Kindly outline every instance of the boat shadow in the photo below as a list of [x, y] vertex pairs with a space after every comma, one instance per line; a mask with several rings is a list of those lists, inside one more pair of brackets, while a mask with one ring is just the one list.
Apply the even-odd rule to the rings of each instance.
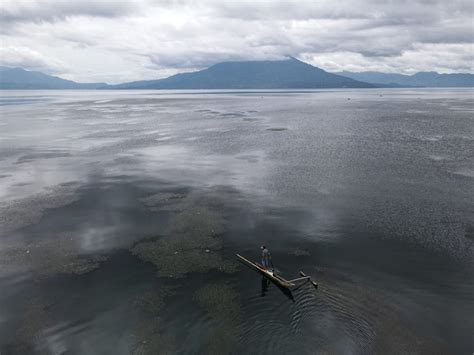
[[269, 287], [271, 283], [272, 284], [278, 288], [287, 298], [293, 302], [295, 302], [294, 296], [293, 295], [290, 289], [281, 286], [268, 280], [266, 277], [262, 276], [261, 285], [261, 297], [265, 297]]

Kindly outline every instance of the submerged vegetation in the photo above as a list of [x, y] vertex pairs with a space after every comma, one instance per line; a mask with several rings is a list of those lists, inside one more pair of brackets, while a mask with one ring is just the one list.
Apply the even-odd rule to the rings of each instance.
[[175, 294], [175, 288], [171, 287], [162, 287], [158, 290], [151, 290], [139, 295], [136, 299], [134, 305], [137, 310], [156, 316], [161, 310], [165, 304], [165, 297], [171, 296]]
[[48, 317], [47, 306], [42, 299], [33, 299], [24, 305], [18, 326], [10, 339], [10, 342], [6, 345], [7, 353], [16, 354], [26, 354], [35, 353], [36, 348], [42, 345], [43, 338], [42, 337], [43, 330], [50, 322]]
[[227, 261], [220, 255], [215, 252], [204, 248], [211, 247], [212, 243], [204, 244], [199, 248], [187, 245], [186, 240], [172, 240], [166, 238], [153, 242], [146, 242], [140, 243], [132, 249], [132, 253], [140, 257], [142, 260], [153, 263], [158, 268], [158, 275], [162, 277], [171, 277], [176, 278], [183, 277], [185, 274], [193, 272], [206, 272], [212, 269], [216, 269], [223, 272], [230, 273], [234, 272], [236, 269], [235, 263]]
[[160, 321], [156, 319], [141, 323], [136, 330], [134, 336], [136, 340], [136, 344], [131, 351], [131, 354], [136, 355], [163, 355], [176, 354], [175, 341], [172, 336], [163, 334], [162, 330], [163, 326]]
[[33, 195], [29, 197], [5, 202], [0, 202], [0, 235], [4, 233], [10, 232], [29, 225], [39, 223], [46, 209], [57, 208], [68, 205], [78, 200], [76, 193], [76, 187], [70, 184], [48, 189], [47, 191]]
[[147, 197], [141, 198], [140, 200], [144, 206], [145, 206], [151, 211], [162, 211], [166, 209], [166, 206], [173, 206], [175, 209], [182, 198], [183, 199], [186, 196], [178, 193], [168, 192], [160, 192]]
[[38, 277], [43, 277], [52, 276], [58, 274], [74, 274], [79, 275], [87, 273], [98, 268], [101, 262], [105, 261], [107, 257], [103, 255], [80, 255], [79, 250], [78, 241], [70, 235], [66, 234], [59, 234], [49, 237], [31, 242], [21, 247], [13, 247], [2, 250], [0, 254], [0, 264], [4, 267], [20, 267], [25, 269]]
[[[208, 194], [183, 194], [168, 192], [159, 193], [140, 199], [144, 206], [152, 212], [169, 214], [167, 225], [158, 239], [139, 242], [131, 248], [131, 252], [144, 261], [154, 264], [160, 277], [180, 278], [192, 273], [216, 270], [226, 273], [236, 272], [237, 267], [236, 263], [225, 258], [222, 253], [223, 244], [222, 235], [225, 230], [225, 219], [218, 207], [220, 201], [212, 192]], [[238, 301], [238, 295], [228, 284], [210, 284], [195, 292], [194, 299], [215, 323], [205, 341], [207, 354], [229, 354], [237, 343], [238, 327], [240, 320], [240, 307]], [[142, 321], [136, 333], [137, 344], [133, 354], [163, 354], [174, 353], [174, 339], [165, 333], [159, 316], [167, 296], [174, 294], [174, 289], [163, 288], [159, 291], [148, 293], [139, 297], [136, 302], [137, 307], [148, 314], [148, 320]]]
[[157, 267], [159, 276], [178, 278], [192, 272], [205, 272], [214, 269], [227, 273], [237, 271], [235, 262], [226, 260], [219, 251], [224, 247], [221, 236], [225, 228], [225, 221], [222, 215], [212, 207], [212, 202], [204, 196], [186, 196], [168, 193], [162, 194], [156, 194], [141, 200], [145, 205], [153, 211], [168, 210], [174, 211], [168, 222], [168, 226], [164, 231], [164, 236], [157, 240], [140, 242], [131, 249], [132, 253], [145, 261], [153, 263]]
[[[206, 193], [189, 193], [163, 192], [139, 199], [146, 209], [162, 216], [166, 223], [158, 238], [141, 240], [130, 248], [131, 253], [144, 261], [154, 264], [160, 277], [180, 278], [192, 273], [215, 270], [226, 273], [236, 272], [237, 265], [234, 261], [226, 259], [222, 252], [223, 246], [222, 236], [226, 227], [226, 220], [218, 208], [221, 203], [220, 192], [211, 190]], [[99, 268], [101, 263], [107, 260], [108, 254], [84, 254], [80, 237], [71, 232], [60, 232], [27, 241], [20, 246], [14, 245], [2, 249], [0, 253], [0, 267], [27, 271], [36, 281], [62, 274], [74, 276], [88, 273]], [[133, 312], [137, 315], [136, 324], [131, 327], [130, 350], [132, 354], [174, 354], [176, 350], [176, 339], [167, 329], [162, 313], [167, 301], [167, 297], [174, 295], [178, 286], [161, 286], [158, 290], [154, 289], [138, 295], [133, 304]], [[210, 285], [196, 292], [195, 301], [220, 325], [213, 328], [207, 342], [209, 353], [222, 354], [228, 353], [237, 340], [236, 333], [239, 316], [239, 309], [236, 292], [226, 285]], [[0, 222], [1, 231], [15, 230], [32, 224], [39, 223], [46, 209], [64, 206], [77, 200], [74, 190], [68, 188], [39, 195], [34, 198], [1, 205], [3, 218]], [[43, 344], [39, 344], [37, 339], [45, 329], [48, 310], [43, 304], [25, 305], [25, 316], [9, 346], [13, 349], [27, 352]]]
[[158, 290], [150, 290], [138, 296], [134, 304], [135, 308], [140, 314], [140, 319], [133, 333], [134, 344], [130, 352], [134, 355], [153, 355], [157, 354], [161, 355], [174, 354], [176, 350], [176, 342], [173, 336], [166, 334], [165, 329], [166, 327], [159, 315], [160, 312], [165, 305], [165, 298], [174, 295], [175, 289], [171, 287], [162, 287]]
[[204, 309], [209, 317], [214, 321], [214, 325], [211, 330], [205, 342], [207, 354], [230, 354], [234, 350], [238, 340], [238, 329], [240, 322], [240, 305], [238, 299], [238, 293], [231, 287], [223, 282], [216, 284], [209, 284], [195, 292], [194, 298], [199, 305]]
[[288, 252], [288, 255], [299, 257], [302, 256], [309, 256], [311, 255], [308, 249], [297, 247], [299, 248], [297, 248], [293, 250]]

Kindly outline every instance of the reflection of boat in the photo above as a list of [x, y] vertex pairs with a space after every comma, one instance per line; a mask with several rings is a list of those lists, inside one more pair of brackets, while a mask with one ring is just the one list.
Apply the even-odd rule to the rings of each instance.
[[256, 262], [251, 261], [238, 254], [236, 254], [238, 258], [248, 266], [252, 268], [279, 286], [287, 289], [296, 286], [294, 282], [306, 280], [310, 280], [314, 287], [318, 287], [316, 283], [310, 279], [310, 276], [307, 276], [302, 272], [299, 273], [303, 276], [296, 279], [291, 280], [287, 280], [278, 275], [274, 272], [270, 270], [265, 269], [262, 265]]
[[261, 284], [261, 297], [264, 297], [266, 294], [267, 293], [270, 282], [266, 277], [262, 277]]

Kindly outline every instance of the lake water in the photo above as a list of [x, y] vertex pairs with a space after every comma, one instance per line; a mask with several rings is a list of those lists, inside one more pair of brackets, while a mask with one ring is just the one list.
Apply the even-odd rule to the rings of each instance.
[[[0, 100], [0, 354], [290, 354], [403, 354], [471, 354], [474, 350], [474, 106], [472, 89], [373, 89], [365, 90], [293, 91], [3, 91]], [[275, 268], [287, 279], [298, 277], [300, 269], [313, 277], [319, 286], [318, 290], [306, 282], [288, 294], [236, 260], [235, 253], [259, 261], [261, 244], [269, 246]]]

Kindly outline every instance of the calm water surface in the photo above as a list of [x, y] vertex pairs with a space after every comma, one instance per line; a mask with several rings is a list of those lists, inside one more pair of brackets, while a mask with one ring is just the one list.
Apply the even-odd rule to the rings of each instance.
[[[368, 354], [372, 353], [471, 354], [474, 350], [474, 111], [472, 89], [390, 89], [289, 92], [283, 91], [204, 91], [184, 92], [146, 91], [2, 91], [0, 101], [0, 354], [224, 354], [228, 353], [277, 354]], [[320, 286], [317, 290], [307, 283], [287, 294], [235, 260], [235, 252], [257, 261], [261, 243], [270, 247], [275, 267], [287, 278], [297, 277], [300, 269], [313, 276]]]

